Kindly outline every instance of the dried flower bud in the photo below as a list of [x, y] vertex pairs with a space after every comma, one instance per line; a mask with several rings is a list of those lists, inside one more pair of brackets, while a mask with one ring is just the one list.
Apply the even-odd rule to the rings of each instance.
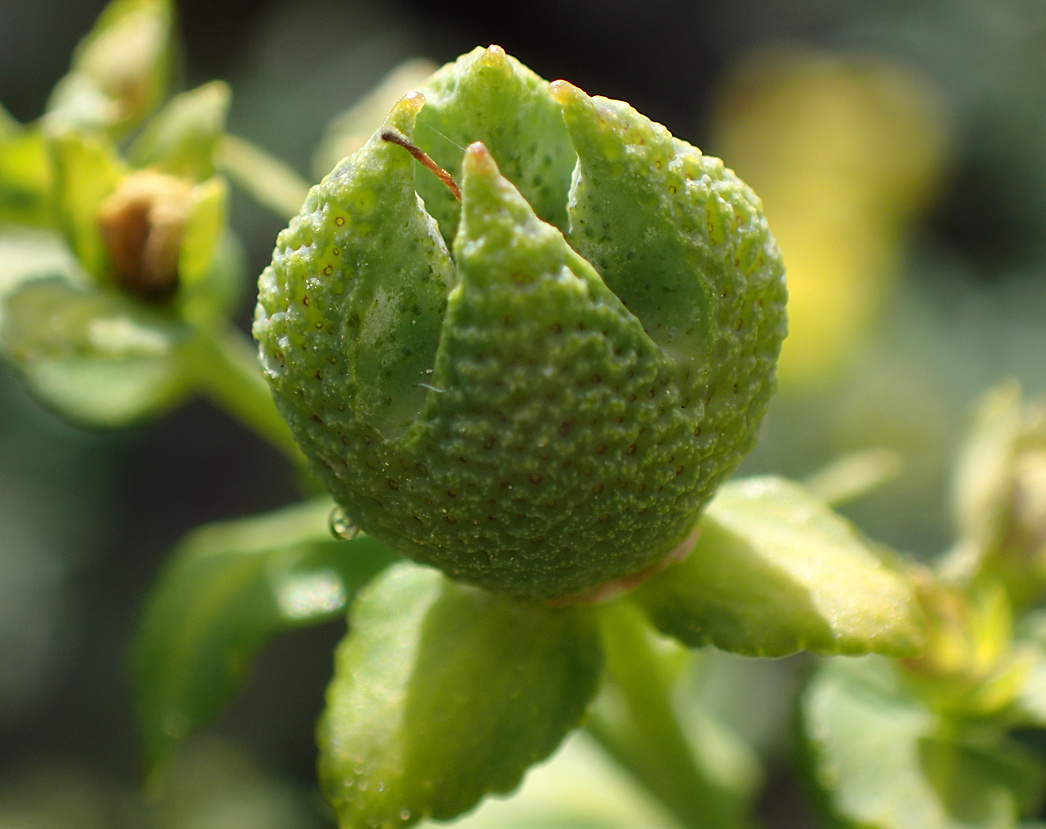
[[115, 282], [130, 292], [146, 300], [161, 301], [173, 295], [179, 284], [178, 266], [184, 229], [191, 203], [193, 182], [149, 171], [144, 171], [124, 177], [115, 191], [100, 205], [98, 213], [99, 228], [112, 265], [112, 275]]

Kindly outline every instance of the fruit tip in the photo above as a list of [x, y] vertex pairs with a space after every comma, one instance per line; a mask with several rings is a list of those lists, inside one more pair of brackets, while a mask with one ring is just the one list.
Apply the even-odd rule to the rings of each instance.
[[585, 93], [579, 88], [567, 81], [563, 80], [554, 80], [549, 85], [549, 91], [551, 95], [560, 105], [564, 105], [570, 102], [578, 100], [585, 97]]
[[489, 174], [496, 171], [496, 165], [489, 151], [482, 142], [477, 141], [470, 144], [466, 150], [465, 156], [463, 162], [463, 169], [472, 174]]
[[397, 107], [417, 115], [425, 104], [425, 98], [423, 94], [415, 90], [411, 90], [402, 96], [397, 103]]
[[504, 49], [500, 46], [495, 44], [490, 44], [484, 51], [482, 55], [482, 59], [485, 65], [493, 67], [499, 67], [507, 64], [507, 55]]

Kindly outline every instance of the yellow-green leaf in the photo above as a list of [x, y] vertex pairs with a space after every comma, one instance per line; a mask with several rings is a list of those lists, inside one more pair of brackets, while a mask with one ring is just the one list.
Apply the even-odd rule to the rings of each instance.
[[1021, 815], [1032, 815], [1042, 802], [1046, 773], [1042, 758], [1010, 738], [1003, 731], [972, 727], [955, 720], [945, 720], [908, 692], [895, 664], [874, 656], [858, 660], [833, 660], [823, 664], [802, 698], [804, 726], [815, 782], [822, 788], [832, 811], [849, 825], [879, 829], [974, 829], [1014, 827]]
[[278, 632], [327, 621], [342, 614], [358, 588], [394, 559], [391, 553], [373, 539], [362, 535], [349, 542], [333, 538], [327, 526], [333, 504], [327, 498], [321, 498], [263, 515], [200, 527], [179, 544], [148, 602], [132, 654], [141, 729], [151, 764], [164, 760], [181, 740], [216, 716], [243, 679], [257, 650]]
[[185, 327], [118, 294], [79, 288], [59, 277], [28, 281], [5, 297], [0, 309], [0, 348], [17, 369], [35, 396], [64, 417], [92, 427], [113, 428], [135, 422], [169, 408], [187, 392], [187, 380], [182, 370], [181, 347], [187, 335]]
[[49, 101], [45, 121], [49, 127], [120, 133], [132, 128], [153, 110], [166, 94], [172, 72], [172, 54], [174, 50], [174, 7], [171, 0], [113, 0], [102, 13], [93, 28], [77, 47], [69, 73], [58, 82]]
[[223, 133], [231, 95], [228, 85], [219, 81], [214, 81], [174, 97], [146, 126], [129, 151], [130, 159], [139, 167], [152, 166], [167, 174], [199, 181], [212, 177], [215, 170], [215, 152]]
[[351, 617], [352, 629], [337, 651], [335, 673], [319, 729], [321, 784], [344, 829], [409, 826], [426, 817], [447, 820], [473, 807], [484, 795], [514, 790], [528, 767], [549, 755], [568, 731], [579, 724], [601, 676], [602, 653], [594, 618], [585, 609], [553, 609], [520, 604], [479, 589], [452, 583], [433, 569], [404, 562], [388, 570], [360, 598]]
[[114, 191], [127, 168], [110, 142], [103, 137], [71, 132], [67, 132], [53, 138], [52, 144], [56, 181], [56, 205], [58, 222], [83, 268], [98, 281], [105, 282], [109, 270], [109, 258], [99, 227], [99, 209], [104, 199]]
[[876, 553], [850, 524], [797, 484], [771, 477], [735, 481], [722, 488], [699, 523], [697, 542], [688, 557], [649, 580], [632, 594], [635, 601], [644, 607], [658, 628], [689, 646], [713, 645], [724, 650], [759, 656], [782, 656], [804, 649], [825, 654], [878, 652], [893, 655], [913, 655], [921, 645], [921, 619], [907, 578]]

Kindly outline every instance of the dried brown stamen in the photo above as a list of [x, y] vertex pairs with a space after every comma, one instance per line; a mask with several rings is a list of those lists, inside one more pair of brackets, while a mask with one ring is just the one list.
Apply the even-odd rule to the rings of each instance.
[[458, 186], [450, 174], [434, 162], [432, 158], [419, 148], [414, 145], [404, 136], [396, 130], [389, 128], [384, 128], [381, 133], [382, 140], [395, 144], [404, 148], [420, 163], [436, 175], [451, 191], [457, 200], [461, 203], [461, 193]]

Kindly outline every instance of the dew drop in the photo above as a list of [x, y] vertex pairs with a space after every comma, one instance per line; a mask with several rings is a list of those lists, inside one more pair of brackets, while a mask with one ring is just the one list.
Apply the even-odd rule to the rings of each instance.
[[341, 507], [336, 507], [331, 513], [329, 519], [329, 526], [331, 534], [336, 538], [346, 540], [351, 540], [360, 535], [361, 530]]
[[404, 822], [409, 821], [413, 813], [408, 809], [404, 809], [400, 811], [399, 816], [400, 820]]

